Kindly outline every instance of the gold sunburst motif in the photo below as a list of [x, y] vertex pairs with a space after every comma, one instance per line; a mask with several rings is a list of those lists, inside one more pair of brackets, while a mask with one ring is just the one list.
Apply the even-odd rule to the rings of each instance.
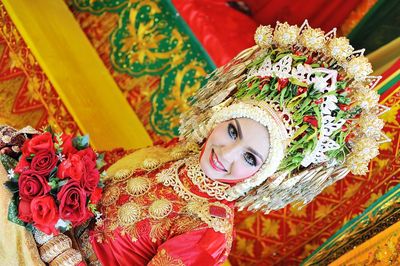
[[156, 219], [160, 219], [164, 218], [169, 215], [172, 211], [172, 206], [171, 202], [165, 199], [157, 199], [159, 200], [155, 200], [150, 206], [148, 211], [151, 218]]
[[119, 197], [120, 193], [120, 192], [119, 188], [115, 186], [112, 186], [105, 190], [102, 200], [102, 205], [105, 206], [109, 206], [116, 202]]
[[160, 165], [160, 161], [158, 159], [152, 158], [147, 158], [149, 159], [145, 159], [142, 164], [143, 168], [150, 171], [155, 169]]
[[132, 178], [129, 180], [128, 181], [126, 185], [126, 189], [128, 193], [129, 194], [133, 196], [140, 196], [144, 194], [149, 191], [150, 187], [150, 181], [148, 178], [140, 176], [141, 177]]
[[118, 211], [118, 219], [120, 224], [125, 225], [130, 225], [136, 222], [140, 219], [141, 214], [141, 210], [140, 206], [136, 203], [132, 202], [130, 202], [121, 206]]
[[131, 176], [132, 176], [133, 171], [128, 169], [121, 169], [119, 170], [115, 173], [115, 174], [113, 178], [114, 180], [119, 181], [125, 180]]

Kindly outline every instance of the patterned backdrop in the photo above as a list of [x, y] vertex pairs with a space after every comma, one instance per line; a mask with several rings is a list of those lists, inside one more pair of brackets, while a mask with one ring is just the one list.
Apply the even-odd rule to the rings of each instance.
[[[187, 98], [200, 87], [207, 73], [211, 72], [215, 67], [189, 29], [176, 14], [172, 5], [167, 1], [145, 0], [147, 1], [123, 0], [117, 1], [73, 0], [71, 10], [79, 23], [118, 85], [128, 102], [136, 112], [154, 141], [167, 140], [176, 135], [179, 122], [177, 115], [187, 108]], [[372, 162], [368, 176], [349, 176], [328, 188], [310, 204], [300, 210], [290, 207], [268, 214], [242, 212], [236, 215], [237, 235], [230, 258], [231, 265], [296, 265], [318, 247], [347, 221], [361, 212], [390, 188], [399, 183], [400, 101], [400, 88], [398, 82], [382, 96], [381, 102], [393, 108], [384, 115], [386, 123], [385, 131], [393, 142], [382, 145], [381, 155]], [[1, 64], [0, 77], [0, 95], [3, 100], [0, 115], [1, 120], [20, 127], [28, 123], [37, 127], [50, 123], [67, 132], [75, 133], [79, 131], [77, 126], [10, 20], [2, 5], [0, 5], [2, 20], [6, 22], [1, 28], [0, 43]], [[386, 80], [390, 80], [398, 69], [398, 65], [387, 74]], [[112, 156], [112, 161], [126, 152], [121, 150]]]

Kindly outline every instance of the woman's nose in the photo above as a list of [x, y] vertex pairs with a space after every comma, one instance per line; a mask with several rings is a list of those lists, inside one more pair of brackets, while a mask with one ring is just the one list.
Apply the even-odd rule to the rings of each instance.
[[223, 158], [227, 163], [231, 163], [238, 158], [239, 155], [240, 157], [240, 144], [239, 146], [236, 142], [226, 145], [225, 144], [222, 148], [221, 146], [221, 155]]

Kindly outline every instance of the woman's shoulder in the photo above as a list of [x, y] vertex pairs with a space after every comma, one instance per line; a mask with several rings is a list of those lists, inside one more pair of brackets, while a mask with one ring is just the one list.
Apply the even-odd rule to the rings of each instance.
[[150, 169], [155, 166], [158, 165], [182, 158], [188, 151], [198, 147], [193, 147], [193, 144], [183, 143], [178, 141], [174, 139], [174, 140], [165, 144], [161, 145], [152, 146], [140, 149], [133, 152], [127, 155], [119, 160], [107, 169], [107, 173], [109, 177], [114, 176], [118, 171], [123, 170], [129, 170], [127, 171], [135, 170], [139, 168]]

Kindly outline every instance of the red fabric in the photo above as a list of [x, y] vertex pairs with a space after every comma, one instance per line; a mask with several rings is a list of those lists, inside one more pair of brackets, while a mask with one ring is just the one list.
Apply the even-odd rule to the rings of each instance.
[[155, 243], [150, 240], [145, 234], [140, 238], [137, 241], [133, 242], [128, 234], [123, 235], [119, 234], [115, 234], [115, 238], [111, 241], [107, 241], [102, 243], [97, 242], [94, 237], [91, 237], [91, 241], [92, 247], [102, 265], [108, 266], [131, 265], [146, 265], [153, 257], [157, 252], [157, 247], [160, 243]]
[[362, 0], [339, 0], [335, 1], [317, 0], [308, 1], [296, 0], [239, 0], [245, 2], [252, 11], [252, 18], [228, 6], [225, 0], [172, 0], [175, 7], [191, 29], [211, 58], [218, 67], [224, 65], [237, 54], [244, 49], [254, 45], [253, 37], [255, 30], [260, 24], [267, 25], [275, 25], [276, 21], [287, 22], [290, 24], [296, 24], [299, 26], [307, 19], [313, 28], [321, 28], [327, 32], [333, 28], [338, 27], [342, 24], [349, 14]]
[[163, 248], [171, 256], [182, 261], [186, 265], [196, 266], [213, 265], [221, 265], [226, 260], [227, 256], [225, 255], [226, 247], [224, 235], [208, 228], [209, 229], [204, 229], [187, 233], [173, 238], [160, 245], [158, 249], [159, 253]]
[[217, 66], [223, 65], [230, 61], [234, 56], [244, 49], [254, 45], [253, 34], [258, 24], [247, 16], [231, 8], [222, 0], [172, 0], [173, 4], [212, 59]]
[[261, 0], [245, 0], [245, 1], [253, 12], [253, 19], [260, 24], [267, 25], [275, 25], [276, 21], [287, 22], [290, 24], [296, 24], [300, 26], [304, 21], [306, 19], [308, 19], [311, 26], [315, 28], [319, 27], [326, 31], [330, 31], [333, 27], [339, 27], [344, 21], [350, 13], [363, 0], [338, 0], [334, 1], [318, 0], [307, 1], [297, 0], [271, 0], [267, 1]]
[[128, 234], [122, 235], [118, 232], [113, 240], [101, 243], [95, 241], [94, 237], [91, 238], [92, 247], [102, 265], [108, 266], [141, 265], [146, 265], [152, 261], [153, 257], [157, 257], [157, 253], [163, 250], [167, 251], [168, 255], [180, 260], [186, 265], [196, 266], [211, 265], [220, 265], [228, 258], [225, 254], [226, 248], [226, 240], [224, 234], [216, 232], [211, 228], [204, 229], [193, 231], [177, 236], [171, 238], [161, 244], [161, 241], [153, 242], [144, 234], [137, 240], [133, 242]]

